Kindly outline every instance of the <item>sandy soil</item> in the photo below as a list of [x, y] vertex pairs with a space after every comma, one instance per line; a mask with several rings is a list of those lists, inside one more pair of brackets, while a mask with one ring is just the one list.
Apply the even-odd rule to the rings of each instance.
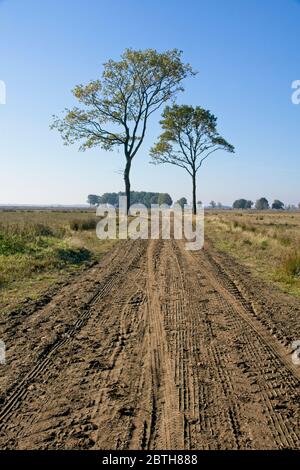
[[98, 265], [47, 295], [38, 302], [28, 302], [19, 309], [1, 317], [0, 336], [7, 345], [7, 364], [0, 366], [0, 449], [263, 449], [300, 448], [300, 392], [299, 388], [300, 368], [292, 364], [290, 342], [300, 338], [300, 306], [298, 300], [283, 294], [251, 277], [249, 272], [226, 255], [219, 253], [209, 243], [200, 253], [186, 252], [183, 242], [173, 240], [121, 241]]

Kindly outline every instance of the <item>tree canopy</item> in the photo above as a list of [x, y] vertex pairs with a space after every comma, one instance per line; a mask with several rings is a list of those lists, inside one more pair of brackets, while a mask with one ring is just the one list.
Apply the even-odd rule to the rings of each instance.
[[258, 210], [268, 210], [269, 208], [269, 203], [268, 201], [264, 196], [256, 201], [255, 208]]
[[126, 49], [119, 61], [110, 60], [104, 64], [102, 79], [92, 81], [86, 85], [77, 85], [72, 92], [80, 105], [70, 109], [66, 109], [62, 118], [55, 116], [51, 127], [59, 131], [66, 145], [73, 144], [79, 142], [81, 151], [99, 146], [105, 150], [111, 150], [117, 147], [122, 147], [126, 160], [124, 172], [125, 190], [128, 200], [128, 209], [130, 204], [130, 172], [132, 160], [137, 153], [145, 137], [148, 119], [161, 105], [183, 90], [182, 80], [194, 72], [189, 64], [184, 64], [181, 59], [182, 52], [176, 49], [160, 53], [153, 49], [139, 50]]
[[250, 200], [248, 200], [241, 198], [243, 199], [239, 199], [235, 201], [234, 200], [233, 207], [235, 209], [251, 209], [254, 203]]
[[157, 142], [152, 148], [150, 152], [152, 159], [152, 163], [157, 164], [168, 163], [185, 169], [192, 178], [193, 186], [193, 212], [196, 213], [196, 174], [203, 163], [210, 155], [219, 150], [224, 150], [234, 154], [234, 147], [225, 140], [217, 131], [217, 118], [209, 111], [198, 106], [180, 105], [175, 104], [165, 108], [160, 123], [163, 131], [160, 136]]
[[100, 196], [92, 194], [90, 194], [89, 196], [88, 194], [87, 200], [88, 204], [92, 205], [94, 206], [99, 205], [100, 201]]
[[175, 202], [182, 208], [184, 208], [184, 205], [187, 205], [188, 203], [187, 199], [184, 197], [181, 198]]
[[[132, 204], [144, 204], [147, 208], [151, 208], [151, 204], [160, 204], [164, 203], [170, 205], [173, 203], [171, 196], [167, 193], [150, 192], [140, 191], [131, 191], [130, 195]], [[113, 192], [111, 193], [105, 193], [101, 196], [99, 196], [99, 204], [110, 204], [118, 208], [119, 200], [119, 196], [126, 196], [125, 192]]]
[[283, 210], [284, 208], [284, 203], [282, 201], [278, 200], [274, 200], [273, 204], [272, 205], [272, 209], [279, 210]]

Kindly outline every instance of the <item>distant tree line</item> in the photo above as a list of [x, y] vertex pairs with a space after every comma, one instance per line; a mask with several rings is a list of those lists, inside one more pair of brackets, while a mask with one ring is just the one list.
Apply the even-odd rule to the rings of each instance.
[[[291, 205], [285, 206], [285, 204], [281, 201], [277, 199], [275, 199], [273, 203], [270, 205], [268, 200], [264, 197], [262, 197], [256, 201], [255, 205], [251, 200], [241, 199], [234, 201], [233, 205], [233, 209], [251, 209], [254, 204], [255, 210], [267, 210], [271, 209], [276, 210], [297, 210], [297, 206]], [[298, 205], [298, 209], [300, 209], [300, 202]]]
[[[161, 205], [164, 204], [171, 206], [173, 203], [171, 196], [167, 193], [150, 192], [140, 191], [131, 191], [130, 196], [131, 204], [144, 204], [147, 208], [151, 208], [151, 204], [157, 204]], [[97, 206], [100, 204], [110, 204], [118, 208], [119, 202], [119, 196], [124, 196], [127, 194], [124, 192], [112, 192], [110, 193], [105, 193], [101, 196], [97, 195], [89, 195], [87, 201], [91, 206]]]

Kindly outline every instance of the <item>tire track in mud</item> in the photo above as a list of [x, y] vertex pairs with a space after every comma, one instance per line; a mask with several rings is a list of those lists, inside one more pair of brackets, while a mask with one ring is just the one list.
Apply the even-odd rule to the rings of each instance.
[[[243, 342], [240, 352], [241, 359], [238, 364], [242, 371], [250, 377], [253, 384], [258, 384], [260, 400], [267, 418], [269, 430], [272, 432], [275, 448], [299, 448], [300, 441], [299, 417], [295, 414], [299, 406], [299, 372], [287, 358], [287, 352], [280, 343], [276, 340], [259, 320], [254, 308], [243, 296], [239, 289], [228, 276], [225, 271], [213, 258], [210, 254], [205, 252], [201, 254], [204, 260], [204, 270], [212, 285], [218, 294], [225, 313], [226, 322], [232, 333]], [[238, 421], [232, 410], [230, 412], [234, 421]], [[226, 308], [226, 303], [231, 304], [231, 309]], [[233, 428], [238, 428], [235, 424]]]
[[92, 314], [91, 308], [109, 293], [114, 286], [118, 284], [134, 264], [141, 257], [141, 253], [138, 249], [137, 253], [133, 251], [126, 264], [117, 271], [112, 272], [102, 281], [100, 285], [85, 304], [81, 308], [77, 320], [52, 344], [47, 347], [37, 361], [37, 364], [18, 382], [14, 386], [7, 394], [7, 398], [1, 408], [0, 413], [0, 430], [5, 427], [5, 423], [10, 416], [16, 409], [21, 400], [25, 398], [29, 387], [36, 377], [46, 372], [48, 368], [52, 366], [51, 358], [59, 349], [71, 342], [74, 337], [86, 324]]
[[262, 449], [300, 448], [299, 422], [299, 374], [289, 361], [285, 347], [271, 333], [255, 309], [255, 305], [247, 300], [222, 265], [214, 258], [209, 249], [196, 253], [186, 252], [184, 242], [172, 240], [153, 240], [148, 242], [127, 242], [123, 255], [119, 249], [116, 260], [105, 273], [66, 335], [53, 345], [12, 392], [2, 407], [1, 413], [5, 434], [0, 439], [0, 445], [6, 448], [78, 449]]
[[159, 269], [160, 261], [163, 256], [162, 250], [163, 246], [162, 241], [156, 242], [150, 241], [150, 246], [148, 250], [147, 271], [147, 286], [149, 333], [150, 338], [149, 342], [152, 382], [151, 413], [150, 423], [146, 426], [149, 430], [149, 434], [146, 440], [147, 442], [146, 449], [159, 449], [183, 448], [184, 443], [182, 436], [183, 424], [178, 401], [175, 381], [173, 372], [175, 364], [171, 359], [164, 322], [163, 311], [161, 303], [164, 294], [161, 284], [161, 279], [166, 274]]

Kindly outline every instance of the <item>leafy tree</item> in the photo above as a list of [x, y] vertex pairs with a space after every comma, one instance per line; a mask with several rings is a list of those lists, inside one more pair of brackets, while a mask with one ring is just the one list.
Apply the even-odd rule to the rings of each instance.
[[119, 199], [119, 195], [120, 193], [113, 192], [111, 193], [105, 193], [101, 196], [100, 197], [100, 204], [110, 204], [116, 207], [118, 206]]
[[126, 49], [119, 61], [110, 60], [105, 64], [101, 80], [92, 81], [86, 85], [79, 85], [74, 88], [73, 93], [80, 106], [65, 110], [64, 118], [55, 117], [51, 128], [57, 129], [61, 134], [66, 145], [73, 144], [77, 141], [81, 142], [80, 150], [84, 150], [99, 146], [105, 150], [112, 150], [120, 145], [123, 150], [126, 161], [124, 172], [125, 190], [127, 197], [127, 212], [130, 205], [130, 172], [133, 159], [142, 145], [146, 132], [149, 117], [164, 103], [183, 90], [181, 82], [186, 77], [194, 74], [189, 64], [183, 64], [181, 57], [181, 52], [176, 49], [160, 53], [153, 49], [144, 50], [146, 51]]
[[234, 153], [234, 147], [228, 143], [224, 138], [219, 135], [216, 129], [217, 119], [211, 112], [198, 106], [194, 107], [186, 105], [177, 105], [175, 104], [171, 107], [167, 106], [164, 111], [160, 123], [162, 127], [163, 131], [154, 147], [151, 149], [150, 154], [152, 158], [152, 163], [158, 164], [167, 163], [184, 168], [192, 178], [192, 189], [193, 213], [196, 214], [196, 175], [203, 162], [212, 154], [218, 150], [222, 149]]
[[170, 206], [171, 206], [173, 202], [172, 199], [169, 194], [165, 193], [160, 193], [158, 199], [158, 203], [159, 205], [166, 204]]
[[96, 206], [100, 204], [100, 196], [96, 195], [90, 194], [87, 199], [88, 204], [90, 204], [90, 206]]
[[213, 209], [216, 208], [216, 202], [212, 200], [210, 203], [210, 207]]
[[237, 199], [239, 200], [235, 200], [233, 204], [233, 209], [245, 209], [247, 201], [245, 200], [247, 199]]
[[281, 210], [285, 209], [284, 208], [284, 203], [279, 200], [274, 200], [273, 204], [272, 205], [272, 209]]
[[[130, 196], [131, 202], [134, 204], [138, 203], [143, 204], [148, 208], [150, 208], [152, 204], [159, 204], [159, 198], [161, 193], [139, 191], [131, 191]], [[110, 204], [118, 208], [119, 200], [119, 196], [126, 196], [125, 192], [121, 192], [117, 193], [114, 192], [110, 193], [104, 193], [100, 198], [100, 204]], [[164, 194], [160, 197], [169, 204], [172, 204], [172, 200], [169, 194]]]
[[250, 200], [247, 200], [246, 205], [245, 209], [246, 208], [247, 209], [251, 209], [254, 204], [254, 202]]
[[237, 199], [239, 200], [234, 201], [233, 206], [234, 209], [251, 209], [253, 205], [253, 202], [249, 200], [243, 199], [243, 198], [241, 199]]
[[220, 202], [218, 202], [217, 205], [218, 209], [222, 209], [223, 207], [222, 203]]
[[264, 198], [261, 198], [256, 201], [255, 208], [258, 210], [268, 210], [269, 208], [269, 203], [267, 199], [263, 197]]
[[184, 205], [188, 205], [186, 204], [188, 203], [186, 198], [184, 197], [180, 198], [177, 202], [177, 204], [179, 204], [181, 208], [184, 208]]

